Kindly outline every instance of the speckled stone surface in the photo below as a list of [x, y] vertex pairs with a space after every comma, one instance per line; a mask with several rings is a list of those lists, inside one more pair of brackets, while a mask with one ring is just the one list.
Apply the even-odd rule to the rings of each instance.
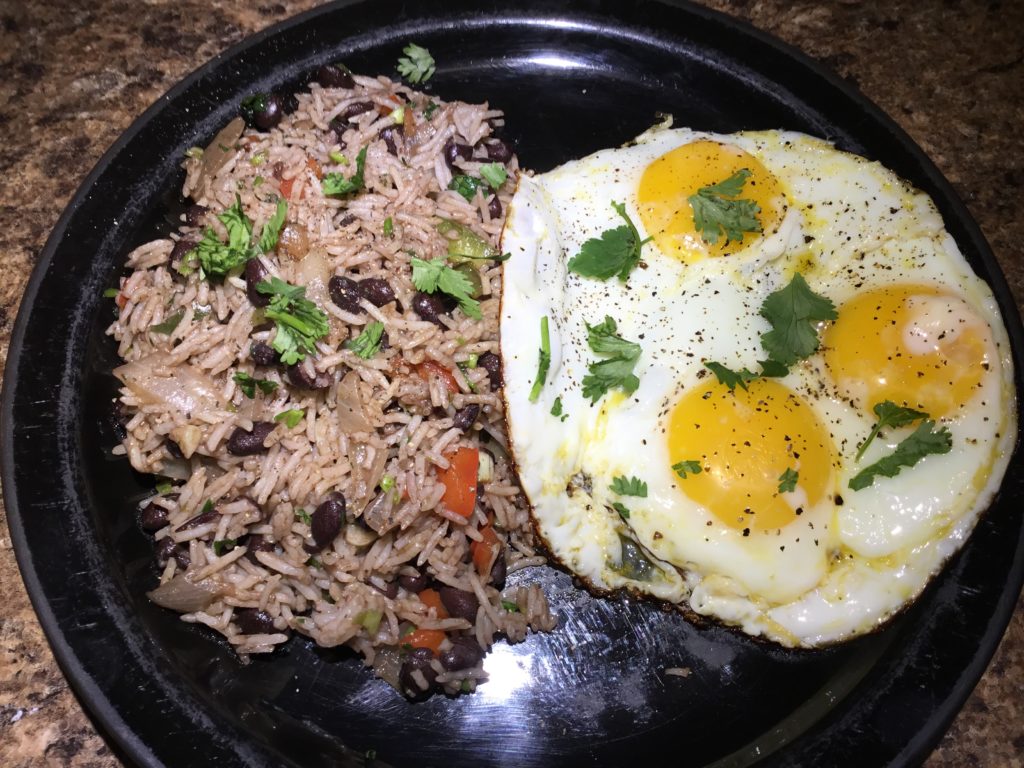
[[[5, 361], [11, 329], [30, 270], [59, 214], [94, 163], [130, 122], [176, 81], [215, 54], [253, 32], [317, 4], [312, 0], [266, 3], [188, 0], [100, 0], [76, 3], [65, 0], [0, 1], [0, 257], [0, 361]], [[853, 82], [910, 133], [952, 182], [983, 229], [1004, 270], [1019, 307], [1024, 300], [1024, 217], [1019, 213], [1024, 189], [1024, 154], [1020, 151], [1024, 112], [1024, 3], [994, 0], [817, 3], [782, 0], [705, 0], [706, 4], [740, 18], [791, 43]], [[4, 511], [0, 507], [0, 767], [60, 766], [107, 768], [122, 765], [114, 746], [98, 734], [55, 663], [26, 595], [12, 549]], [[930, 768], [1024, 768], [1024, 603], [1019, 603], [1011, 625], [983, 679], [926, 765]]]

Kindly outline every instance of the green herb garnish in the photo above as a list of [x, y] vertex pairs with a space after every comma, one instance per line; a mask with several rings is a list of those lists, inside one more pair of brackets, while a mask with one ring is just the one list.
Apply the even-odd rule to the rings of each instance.
[[769, 359], [786, 366], [808, 357], [817, 351], [819, 343], [816, 324], [821, 321], [836, 320], [837, 314], [833, 301], [812, 292], [800, 272], [795, 274], [787, 286], [771, 294], [765, 300], [759, 313], [772, 324], [772, 329], [761, 336], [762, 345], [769, 354]]
[[643, 498], [647, 497], [648, 490], [647, 483], [636, 477], [617, 476], [612, 478], [611, 490], [618, 495], [639, 497]]
[[896, 446], [894, 452], [865, 468], [850, 480], [849, 487], [854, 490], [860, 490], [872, 485], [876, 476], [893, 477], [900, 473], [902, 467], [912, 467], [927, 455], [949, 453], [952, 445], [952, 435], [946, 427], [935, 430], [935, 422], [931, 420], [924, 420], [913, 433]]
[[592, 326], [587, 323], [588, 335], [588, 344], [593, 351], [607, 359], [591, 364], [582, 382], [583, 396], [591, 400], [593, 404], [612, 388], [617, 387], [628, 395], [636, 391], [639, 385], [639, 380], [633, 372], [642, 350], [640, 345], [626, 340], [616, 334], [617, 326], [613, 318], [607, 315], [602, 323]]
[[393, 219], [389, 216], [383, 221], [383, 235], [389, 238], [393, 236], [394, 232]]
[[361, 190], [364, 186], [364, 171], [367, 149], [365, 145], [359, 152], [356, 158], [356, 172], [349, 178], [338, 172], [332, 172], [325, 175], [321, 181], [322, 193], [326, 196], [342, 196]]
[[787, 468], [778, 478], [779, 482], [778, 489], [779, 493], [792, 492], [795, 490], [799, 475], [797, 471], [791, 468]]
[[615, 228], [604, 231], [599, 238], [591, 238], [584, 242], [579, 252], [568, 263], [568, 270], [582, 276], [606, 280], [617, 274], [621, 282], [626, 282], [630, 272], [640, 262], [642, 246], [649, 240], [641, 240], [639, 233], [626, 212], [625, 205], [612, 202], [613, 207], [626, 223]]
[[[264, 225], [258, 243], [251, 244], [253, 223], [242, 210], [240, 198], [236, 195], [236, 203], [217, 217], [228, 231], [228, 243], [222, 243], [213, 228], [206, 228], [202, 239], [193, 250], [196, 255], [204, 277], [223, 277], [233, 270], [242, 266], [249, 258], [274, 250], [287, 213], [287, 203], [282, 199], [278, 201], [275, 213]], [[183, 274], [188, 274], [194, 265], [188, 265], [183, 261], [178, 270]]]
[[878, 420], [856, 454], [855, 461], [859, 461], [869, 445], [882, 429], [888, 427], [898, 427], [905, 426], [919, 420], [928, 418], [928, 414], [908, 408], [902, 407], [891, 401], [887, 400], [876, 404], [873, 408], [874, 413], [878, 416]]
[[472, 201], [475, 195], [477, 190], [486, 186], [485, 180], [463, 174], [454, 175], [449, 184], [448, 189], [458, 192], [464, 198], [468, 201]]
[[501, 164], [493, 162], [482, 165], [479, 170], [481, 176], [493, 190], [497, 191], [507, 180], [508, 176], [506, 168]]
[[277, 382], [265, 379], [258, 379], [245, 372], [239, 371], [233, 375], [233, 380], [240, 385], [238, 386], [246, 396], [251, 399], [255, 397], [255, 392], [257, 387], [265, 394], [269, 394], [275, 391], [279, 386]]
[[515, 613], [515, 612], [519, 612], [519, 606], [514, 602], [505, 600], [501, 600], [501, 604], [504, 610]]
[[482, 319], [479, 303], [472, 297], [473, 284], [467, 277], [451, 267], [447, 266], [443, 257], [427, 261], [413, 256], [412, 261], [412, 282], [418, 290], [431, 294], [438, 290], [455, 298], [466, 316], [475, 319]]
[[550, 367], [551, 357], [550, 346], [549, 323], [548, 317], [546, 315], [541, 318], [540, 324], [541, 338], [541, 343], [539, 351], [537, 375], [529, 396], [529, 402], [535, 402], [538, 398]]
[[558, 417], [562, 423], [568, 418], [568, 414], [563, 412], [563, 405], [560, 396], [557, 395], [550, 411], [551, 415]]
[[179, 311], [169, 316], [165, 321], [150, 326], [149, 330], [152, 332], [167, 335], [171, 335], [180, 323], [184, 316], [184, 311]]
[[428, 49], [410, 42], [402, 51], [406, 55], [398, 58], [397, 69], [400, 74], [414, 84], [419, 84], [425, 82], [431, 78], [435, 71], [435, 62]]
[[359, 357], [363, 359], [369, 359], [379, 350], [384, 329], [384, 324], [378, 321], [374, 321], [367, 324], [364, 329], [356, 338], [346, 341], [345, 348], [350, 350]]
[[628, 520], [630, 517], [630, 511], [625, 505], [620, 502], [616, 501], [611, 504], [612, 508], [617, 512], [623, 520]]
[[752, 200], [738, 198], [745, 183], [751, 174], [748, 169], [741, 169], [728, 178], [715, 184], [701, 187], [696, 194], [690, 196], [688, 200], [693, 210], [695, 227], [704, 241], [712, 245], [717, 243], [724, 231], [727, 243], [732, 241], [741, 242], [747, 233], [760, 233], [763, 229], [756, 215], [760, 212], [759, 206]]
[[745, 390], [748, 390], [747, 383], [759, 377], [758, 375], [746, 369], [742, 369], [739, 371], [733, 371], [716, 362], [706, 362], [705, 367], [712, 371], [720, 383], [725, 384], [731, 392], [738, 386]]
[[295, 427], [304, 417], [304, 410], [300, 409], [290, 409], [274, 415], [274, 421], [278, 422], [282, 422], [290, 429]]
[[221, 540], [216, 540], [211, 544], [215, 555], [219, 557], [225, 553], [234, 549], [238, 543], [236, 539], [225, 539]]
[[313, 302], [305, 298], [305, 287], [291, 285], [273, 276], [270, 281], [263, 281], [257, 284], [257, 291], [271, 296], [270, 304], [264, 310], [265, 318], [276, 321], [276, 331], [272, 345], [286, 365], [295, 364], [316, 351], [315, 342], [329, 332], [328, 317]]
[[306, 525], [310, 525], [312, 521], [311, 515], [302, 508], [297, 508], [294, 513], [297, 518]]
[[695, 460], [684, 460], [672, 465], [672, 470], [682, 479], [686, 479], [688, 475], [694, 474], [698, 474], [702, 472], [702, 468], [699, 462]]

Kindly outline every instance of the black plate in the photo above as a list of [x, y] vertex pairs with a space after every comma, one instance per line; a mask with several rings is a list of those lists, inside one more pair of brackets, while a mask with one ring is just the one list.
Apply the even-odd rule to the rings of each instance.
[[[149, 542], [135, 526], [132, 506], [150, 484], [108, 453], [115, 440], [104, 420], [114, 384], [115, 348], [103, 334], [112, 309], [100, 292], [114, 282], [128, 250], [160, 228], [181, 181], [178, 163], [187, 146], [206, 143], [249, 91], [299, 83], [316, 64], [342, 58], [356, 71], [390, 73], [401, 47], [410, 39], [430, 48], [440, 65], [429, 89], [449, 99], [488, 100], [504, 109], [523, 164], [538, 170], [625, 140], [649, 126], [658, 111], [675, 113], [678, 123], [718, 131], [780, 127], [810, 132], [886, 164], [932, 195], [975, 270], [993, 286], [1011, 336], [1018, 373], [1024, 345], [1015, 307], [989, 248], [948, 184], [907, 136], [859, 94], [797, 52], [746, 26], [709, 11], [664, 3], [538, 2], [448, 2], [426, 13], [413, 3], [376, 1], [319, 9], [249, 39], [188, 77], [142, 116], [105, 155], [64, 212], [31, 279], [15, 329], [3, 392], [3, 481], [13, 538], [28, 590], [58, 659], [85, 705], [132, 758], [142, 765], [359, 765], [372, 750], [379, 764], [456, 766], [577, 764], [618, 766], [636, 759], [685, 765], [902, 766], [918, 762], [936, 742], [986, 667], [1008, 620], [1022, 581], [1022, 459], [1015, 454], [1002, 494], [964, 549], [914, 606], [882, 633], [822, 652], [785, 652], [719, 628], [699, 629], [648, 604], [599, 601], [573, 589], [567, 575], [547, 569], [541, 579], [563, 621], [560, 630], [512, 647], [500, 644], [487, 662], [493, 678], [476, 695], [409, 705], [345, 652], [324, 651], [299, 638], [271, 658], [243, 666], [213, 634], [184, 624], [143, 597], [156, 581]], [[664, 677], [665, 666], [689, 666], [689, 678]]]

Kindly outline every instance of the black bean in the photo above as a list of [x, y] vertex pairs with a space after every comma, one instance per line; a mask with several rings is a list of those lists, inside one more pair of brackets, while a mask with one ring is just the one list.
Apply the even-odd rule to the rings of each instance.
[[371, 101], [359, 101], [349, 105], [338, 114], [332, 121], [332, 125], [336, 123], [341, 124], [346, 124], [352, 121], [356, 117], [374, 109], [376, 105]]
[[394, 156], [398, 156], [398, 141], [402, 134], [402, 126], [386, 126], [378, 132], [378, 137], [384, 141], [390, 154]]
[[192, 529], [213, 522], [218, 519], [219, 514], [215, 508], [211, 508], [201, 512], [178, 526], [175, 530], [179, 532]]
[[143, 529], [147, 531], [156, 531], [164, 527], [167, 523], [167, 510], [153, 502], [151, 502], [140, 510], [140, 524]]
[[389, 282], [381, 278], [366, 278], [357, 283], [357, 291], [360, 296], [368, 300], [377, 307], [381, 307], [396, 300], [395, 292]]
[[344, 276], [334, 275], [329, 281], [328, 285], [330, 297], [335, 304], [345, 311], [355, 314], [363, 314], [365, 310], [358, 301], [361, 297], [358, 284], [350, 278]]
[[470, 669], [478, 665], [484, 657], [484, 652], [474, 638], [467, 636], [459, 636], [451, 639], [452, 647], [442, 653], [440, 659], [442, 666], [449, 671]]
[[501, 550], [498, 554], [492, 566], [489, 577], [489, 581], [494, 588], [500, 590], [504, 589], [506, 581], [507, 571], [507, 565], [504, 550]]
[[446, 143], [443, 150], [446, 162], [450, 169], [454, 170], [456, 161], [460, 159], [468, 160], [472, 157], [473, 151], [472, 147], [466, 144], [459, 143], [450, 138]]
[[470, 430], [480, 414], [481, 409], [480, 405], [475, 403], [466, 406], [456, 412], [453, 418], [453, 425], [464, 432]]
[[128, 418], [124, 405], [118, 397], [111, 401], [110, 409], [102, 421], [108, 426], [113, 433], [115, 438], [120, 441], [124, 440], [127, 435], [125, 424]]
[[345, 518], [346, 505], [344, 496], [336, 492], [329, 495], [328, 499], [321, 503], [312, 514], [310, 527], [313, 538], [319, 551], [330, 545], [340, 532]]
[[278, 357], [276, 351], [267, 343], [260, 341], [255, 341], [250, 348], [250, 357], [255, 364], [266, 366], [273, 365], [278, 362]]
[[412, 593], [418, 593], [427, 588], [430, 582], [429, 577], [423, 573], [418, 573], [416, 576], [412, 576], [404, 574], [400, 576], [398, 582], [401, 587]]
[[454, 307], [439, 294], [429, 294], [422, 292], [417, 292], [412, 301], [412, 307], [419, 317], [440, 326], [445, 327], [440, 318], [444, 315], [448, 315]]
[[355, 84], [351, 72], [345, 65], [336, 63], [324, 65], [318, 68], [315, 77], [316, 81], [323, 87], [352, 89]]
[[172, 457], [180, 459], [185, 457], [184, 456], [179, 445], [173, 440], [168, 439], [164, 441], [164, 446], [167, 451]]
[[275, 548], [275, 544], [270, 536], [259, 534], [253, 534], [247, 537], [246, 544], [246, 556], [249, 561], [257, 565], [263, 565], [255, 556], [255, 552], [273, 552]]
[[288, 92], [276, 94], [276, 97], [281, 108], [285, 114], [290, 114], [298, 108], [298, 100], [296, 95], [290, 91], [286, 91]]
[[473, 592], [462, 590], [448, 586], [441, 586], [438, 591], [443, 604], [451, 616], [465, 619], [471, 622], [475, 622], [479, 605], [479, 600]]
[[208, 210], [208, 207], [198, 204], [192, 204], [185, 210], [185, 221], [190, 226], [199, 226], [202, 222], [204, 217]]
[[317, 390], [328, 388], [332, 382], [332, 378], [329, 373], [317, 371], [310, 360], [308, 360], [288, 367], [287, 371], [288, 379], [293, 385], [308, 389]]
[[395, 599], [398, 594], [398, 581], [387, 581], [383, 588], [371, 582], [368, 582], [370, 586], [380, 592], [389, 599]]
[[253, 306], [258, 307], [264, 307], [268, 305], [270, 301], [269, 295], [261, 293], [257, 290], [257, 284], [267, 280], [269, 273], [267, 269], [258, 257], [254, 257], [249, 259], [246, 263], [244, 272], [246, 284], [246, 294]]
[[197, 240], [190, 238], [182, 238], [175, 242], [170, 254], [169, 260], [172, 262], [178, 261], [182, 259], [197, 246]]
[[233, 431], [228, 441], [227, 449], [230, 454], [237, 456], [245, 456], [257, 454], [268, 450], [264, 444], [265, 438], [275, 429], [275, 423], [258, 421], [253, 424], [253, 430], [248, 432], [239, 427]]
[[496, 162], [503, 163], [507, 163], [512, 157], [512, 151], [508, 144], [499, 139], [493, 139], [484, 143], [484, 148], [489, 159]]
[[234, 620], [242, 633], [249, 635], [275, 633], [274, 618], [267, 612], [252, 608], [236, 608], [234, 612]]
[[497, 195], [493, 195], [488, 203], [488, 212], [492, 219], [500, 218], [502, 214], [502, 205]]
[[156, 554], [157, 563], [160, 568], [165, 567], [168, 561], [173, 558], [181, 570], [186, 570], [190, 564], [190, 556], [188, 546], [184, 544], [180, 545], [175, 542], [169, 537], [165, 537], [158, 542]]
[[[400, 669], [399, 682], [402, 693], [412, 700], [419, 700], [429, 697], [435, 684], [437, 675], [431, 663], [434, 658], [434, 653], [428, 648], [413, 648], [407, 655]], [[423, 690], [417, 683], [413, 676], [414, 671], [420, 671], [427, 682], [427, 689]]]
[[503, 385], [501, 360], [498, 356], [490, 352], [487, 352], [479, 357], [478, 364], [487, 371], [492, 390], [500, 389]]
[[263, 131], [268, 131], [279, 123], [285, 113], [286, 101], [276, 94], [257, 93], [242, 100], [240, 110], [242, 116], [248, 125]]

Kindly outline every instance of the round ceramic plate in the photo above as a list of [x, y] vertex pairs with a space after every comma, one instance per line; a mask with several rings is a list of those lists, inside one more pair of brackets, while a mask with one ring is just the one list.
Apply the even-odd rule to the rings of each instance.
[[[932, 195], [973, 268], [992, 285], [1011, 334], [1017, 370], [1024, 370], [1020, 323], [1002, 277], [978, 229], [936, 169], [899, 128], [849, 87], [792, 49], [735, 21], [707, 11], [663, 2], [448, 2], [426, 12], [418, 5], [380, 0], [321, 8], [249, 39], [188, 77], [141, 117], [107, 153], [71, 202], [47, 244], [24, 298], [8, 360], [3, 401], [3, 482], [14, 542], [29, 592], [57, 656], [83, 703], [131, 759], [142, 765], [340, 766], [352, 764], [466, 766], [621, 765], [633, 760], [696, 766], [913, 765], [935, 744], [982, 673], [1005, 627], [1022, 582], [1022, 460], [1016, 455], [1001, 494], [964, 549], [914, 606], [880, 633], [816, 653], [785, 651], [720, 628], [698, 628], [649, 604], [592, 599], [553, 568], [520, 575], [540, 579], [561, 619], [559, 629], [512, 647], [500, 642], [485, 662], [492, 679], [473, 695], [409, 704], [366, 670], [352, 654], [293, 639], [278, 653], [243, 666], [221, 640], [146, 601], [156, 579], [150, 540], [137, 528], [133, 508], [152, 483], [109, 452], [116, 441], [107, 417], [114, 391], [115, 346], [102, 334], [112, 314], [102, 289], [115, 283], [127, 251], [176, 219], [182, 154], [191, 145], [204, 145], [235, 113], [240, 99], [254, 90], [299, 86], [319, 63], [341, 59], [359, 73], [392, 73], [401, 49], [409, 40], [430, 48], [439, 66], [427, 89], [448, 99], [485, 100], [507, 111], [506, 137], [515, 143], [523, 165], [538, 170], [626, 141], [668, 111], [682, 125], [717, 131], [781, 127], [818, 135], [889, 166]], [[666, 667], [687, 667], [689, 677], [665, 676]]]

